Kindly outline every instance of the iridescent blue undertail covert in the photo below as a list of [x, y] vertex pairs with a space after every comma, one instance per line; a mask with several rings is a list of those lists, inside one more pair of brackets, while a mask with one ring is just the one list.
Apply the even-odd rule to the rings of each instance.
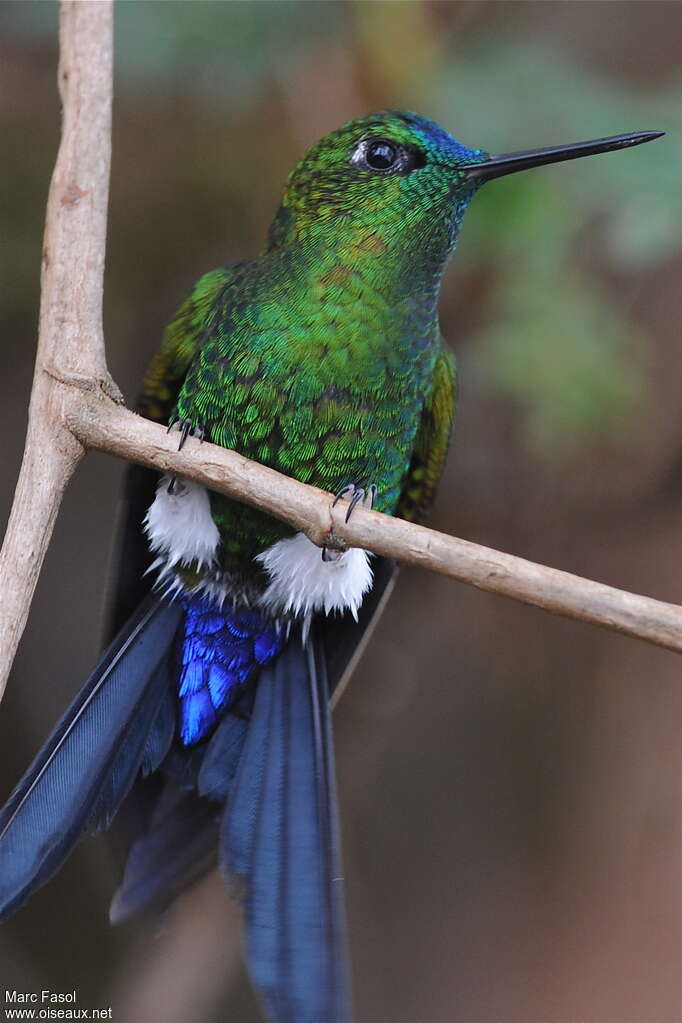
[[[130, 470], [115, 614], [117, 632], [109, 648], [0, 813], [0, 911], [7, 916], [54, 874], [84, 831], [107, 827], [123, 803], [146, 807], [143, 829], [133, 836], [122, 882], [112, 901], [111, 919], [120, 922], [145, 909], [160, 910], [215, 865], [243, 902], [246, 962], [266, 1018], [277, 1023], [341, 1023], [350, 1017], [329, 699], [348, 674], [388, 592], [394, 566], [361, 550], [324, 551], [276, 520], [185, 480]], [[381, 112], [350, 122], [311, 148], [290, 176], [262, 253], [250, 261], [212, 271], [200, 279], [171, 322], [145, 380], [139, 411], [177, 431], [180, 445], [192, 433], [334, 494], [352, 510], [358, 503], [415, 521], [427, 513], [443, 468], [455, 409], [455, 364], [441, 337], [437, 310], [440, 281], [467, 206], [481, 183], [519, 170], [636, 145], [662, 133], [640, 132], [573, 145], [494, 156], [462, 145], [436, 124], [412, 113]]]

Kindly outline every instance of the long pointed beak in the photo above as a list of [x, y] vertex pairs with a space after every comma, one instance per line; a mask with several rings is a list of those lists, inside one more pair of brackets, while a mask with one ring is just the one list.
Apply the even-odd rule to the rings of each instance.
[[479, 183], [519, 171], [546, 164], [555, 163], [634, 146], [659, 138], [666, 133], [659, 131], [646, 131], [619, 135], [562, 146], [500, 154], [480, 163], [465, 165], [468, 179]]

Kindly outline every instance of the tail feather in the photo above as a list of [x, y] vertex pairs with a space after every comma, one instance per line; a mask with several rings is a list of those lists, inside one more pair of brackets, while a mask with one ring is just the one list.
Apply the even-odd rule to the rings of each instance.
[[228, 714], [223, 720], [209, 742], [198, 773], [197, 790], [199, 795], [224, 804], [230, 792], [243, 750], [248, 729], [248, 721], [245, 717]]
[[[215, 828], [213, 817], [215, 807], [203, 805], [203, 800], [224, 804], [231, 792], [235, 792], [222, 825], [221, 868], [227, 877], [246, 876], [253, 843], [255, 822], [254, 807], [259, 796], [264, 752], [263, 727], [269, 723], [265, 705], [273, 693], [258, 683], [246, 688], [234, 711], [227, 713], [208, 742], [191, 747], [172, 746], [161, 767], [168, 780], [154, 814], [142, 835], [133, 844], [123, 880], [111, 906], [112, 919], [117, 922], [144, 910], [162, 908], [216, 863], [217, 853], [209, 854]], [[374, 585], [361, 606], [357, 622], [349, 615], [318, 620], [314, 624], [315, 634], [323, 642], [330, 692], [341, 689], [392, 588], [395, 569], [392, 562], [378, 557], [374, 564]], [[155, 770], [163, 759], [163, 728], [158, 718], [153, 728], [142, 765], [143, 774]], [[168, 809], [169, 792], [199, 793], [203, 808], [192, 814], [187, 800]], [[245, 749], [245, 741], [256, 693], [260, 690], [256, 730]], [[175, 715], [172, 695], [164, 703], [167, 707], [165, 737], [169, 742]], [[139, 802], [142, 789], [132, 793]], [[327, 777], [333, 781], [333, 770], [327, 769]], [[195, 865], [190, 861], [193, 851], [197, 858]], [[320, 643], [315, 646], [319, 658]]]
[[[127, 743], [128, 728], [142, 708], [154, 708], [148, 694], [150, 683], [155, 690], [163, 675], [157, 671], [171, 644], [181, 616], [181, 608], [153, 596], [146, 599], [108, 650], [0, 812], [0, 918], [8, 915], [56, 871], [80, 837], [86, 822], [94, 815], [106, 815], [106, 801], [116, 802], [127, 790], [143, 758], [146, 740]], [[118, 766], [118, 778], [112, 785], [109, 775], [113, 764]], [[151, 729], [153, 713], [147, 718]]]
[[[274, 668], [264, 670], [258, 681], [254, 706], [222, 827], [219, 861], [221, 871], [227, 879], [247, 876], [253, 853], [258, 810], [262, 789], [270, 739], [272, 711], [276, 688], [273, 683]], [[275, 669], [282, 658], [288, 656], [286, 651], [275, 663]]]
[[113, 924], [121, 923], [148, 909], [164, 910], [172, 900], [216, 865], [219, 826], [218, 821], [219, 807], [206, 800], [198, 800], [194, 792], [182, 791], [173, 780], [168, 780], [158, 807], [146, 832], [135, 840], [129, 853], [122, 882], [111, 903], [110, 919]]
[[333, 1007], [339, 1020], [350, 1017], [350, 1002], [349, 961], [341, 853], [341, 844], [331, 709], [331, 690], [327, 669], [326, 645], [319, 637], [315, 637], [307, 654], [312, 660], [309, 671], [311, 704], [315, 738], [315, 777], [317, 796], [318, 818], [320, 822], [320, 843], [324, 851], [323, 868], [321, 878], [321, 897], [325, 899], [325, 942], [333, 952], [329, 962], [329, 989], [333, 996]]
[[[111, 905], [111, 922], [124, 920], [147, 908], [160, 909], [217, 863], [228, 881], [244, 893], [247, 953], [250, 971], [269, 1018], [277, 1023], [342, 1023], [348, 1018], [345, 929], [338, 851], [338, 833], [329, 696], [331, 687], [341, 689], [390, 589], [393, 568], [388, 562], [356, 621], [315, 621], [305, 644], [300, 625], [294, 626], [288, 643], [278, 631], [278, 649], [257, 660], [259, 672], [213, 730], [189, 746], [183, 732], [175, 743], [178, 663], [170, 655], [184, 612], [182, 605], [149, 595], [117, 637], [0, 813], [0, 919], [16, 908], [57, 870], [87, 826], [107, 827], [138, 776], [159, 771], [159, 783], [152, 785], [155, 802], [146, 830], [132, 843], [122, 883]], [[201, 648], [209, 659], [211, 632]]]
[[173, 742], [176, 724], [175, 704], [174, 695], [170, 686], [171, 680], [169, 675], [169, 686], [159, 706], [146, 742], [141, 763], [141, 770], [144, 777], [158, 770], [168, 754]]
[[145, 774], [149, 772], [144, 768], [153, 765], [159, 754], [158, 743], [165, 745], [167, 740], [166, 752], [172, 738], [165, 735], [166, 721], [161, 722], [165, 732], [152, 735], [160, 710], [164, 705], [164, 692], [168, 692], [170, 681], [168, 658], [164, 658], [156, 669], [142, 698], [137, 704], [135, 714], [111, 764], [86, 823], [93, 834], [108, 828], [124, 799], [128, 795], [141, 768]]
[[[270, 1018], [280, 1023], [339, 1023], [347, 1017], [345, 930], [337, 848], [336, 801], [333, 770], [327, 684], [323, 658], [313, 635], [304, 647], [298, 633], [272, 667], [265, 670], [260, 679], [249, 734], [236, 783], [234, 800], [226, 812], [222, 837], [223, 866], [243, 879], [245, 886], [246, 943], [251, 974]], [[248, 808], [239, 784], [252, 734], [258, 735], [257, 786], [252, 787]]]
[[118, 924], [146, 910], [161, 910], [217, 863], [219, 818], [237, 770], [249, 724], [249, 711], [253, 704], [253, 693], [251, 689], [242, 696], [234, 713], [227, 714], [209, 740], [199, 748], [174, 750], [174, 757], [164, 765], [166, 780], [145, 831], [131, 844], [122, 881], [110, 907], [110, 921]]

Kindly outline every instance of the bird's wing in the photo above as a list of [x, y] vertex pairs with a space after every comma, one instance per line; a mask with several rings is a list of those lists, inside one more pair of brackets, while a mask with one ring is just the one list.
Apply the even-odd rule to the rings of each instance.
[[221, 268], [212, 271], [201, 277], [190, 294], [179, 307], [164, 332], [161, 346], [149, 365], [143, 382], [142, 393], [138, 403], [138, 410], [145, 418], [164, 423], [168, 420], [190, 364], [210, 333], [215, 317], [217, 299], [233, 278], [234, 272], [233, 268]]
[[[207, 273], [196, 284], [190, 294], [180, 306], [164, 332], [161, 346], [149, 365], [136, 409], [145, 418], [165, 424], [168, 420], [190, 364], [210, 333], [214, 318], [217, 300], [234, 276], [232, 268], [222, 268]], [[151, 587], [152, 579], [144, 574], [152, 561], [142, 528], [143, 517], [153, 500], [158, 476], [153, 470], [131, 464], [126, 471], [124, 487], [119, 504], [111, 562], [112, 567], [109, 589], [106, 642], [121, 629]]]
[[457, 383], [455, 361], [451, 352], [443, 346], [435, 364], [431, 392], [424, 406], [412, 458], [397, 510], [397, 516], [410, 521], [421, 521], [432, 505], [447, 453], [454, 419], [457, 394]]

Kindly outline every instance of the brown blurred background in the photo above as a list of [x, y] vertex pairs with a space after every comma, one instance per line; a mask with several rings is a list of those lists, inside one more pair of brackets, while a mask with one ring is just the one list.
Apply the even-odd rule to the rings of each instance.
[[[682, 526], [681, 288], [682, 6], [678, 3], [464, 2], [276, 3], [130, 2], [117, 5], [117, 70], [105, 322], [111, 370], [130, 401], [167, 318], [201, 272], [257, 252], [288, 171], [307, 144], [350, 117], [381, 107], [411, 108], [437, 119], [469, 145], [500, 151], [644, 129], [666, 129], [668, 137], [643, 148], [529, 173], [486, 186], [470, 210], [442, 295], [442, 328], [459, 356], [462, 396], [455, 441], [431, 524], [440, 529], [631, 590], [679, 603]], [[357, 1023], [678, 1023], [682, 1018], [682, 680], [677, 656], [416, 571], [404, 571], [392, 603], [335, 717]], [[253, 1023], [259, 1016], [239, 964], [233, 910], [214, 881], [192, 892], [159, 929], [151, 922], [110, 930], [106, 912], [118, 869], [106, 838], [84, 841], [61, 874], [0, 932], [0, 988], [78, 990], [80, 1007], [111, 1006], [118, 1023]], [[0, 3], [0, 431], [3, 441], [0, 505], [6, 515], [20, 462], [35, 345], [41, 236], [46, 195], [59, 136], [55, 3]], [[92, 454], [69, 488], [0, 719], [0, 799], [4, 797], [97, 657], [113, 518], [123, 464]]]

